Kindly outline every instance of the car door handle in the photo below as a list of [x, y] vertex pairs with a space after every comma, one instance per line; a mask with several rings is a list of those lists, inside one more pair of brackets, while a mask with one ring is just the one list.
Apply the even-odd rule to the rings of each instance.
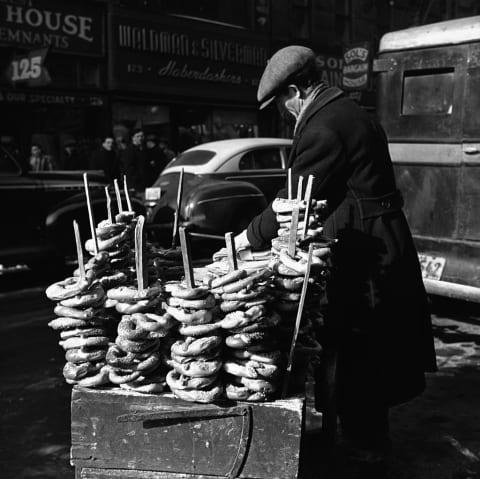
[[480, 153], [480, 151], [478, 147], [472, 146], [467, 146], [469, 147], [464, 147], [463, 150], [464, 153], [470, 155], [475, 155]]

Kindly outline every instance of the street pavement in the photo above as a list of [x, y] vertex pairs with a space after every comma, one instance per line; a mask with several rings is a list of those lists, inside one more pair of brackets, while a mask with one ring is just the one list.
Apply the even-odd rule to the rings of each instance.
[[[53, 304], [44, 297], [43, 290], [39, 289], [0, 295], [1, 371], [0, 404], [2, 415], [0, 438], [0, 479], [74, 479], [74, 470], [69, 464], [70, 430], [70, 387], [63, 380], [61, 371], [64, 363], [63, 351], [58, 345], [58, 335], [46, 326], [52, 315]], [[480, 479], [480, 306], [471, 306], [451, 301], [435, 301], [432, 306], [434, 313], [434, 326], [439, 373], [428, 375], [428, 388], [421, 397], [393, 409], [391, 415], [391, 427], [393, 450], [390, 464], [389, 479]], [[313, 462], [310, 469], [317, 468]]]

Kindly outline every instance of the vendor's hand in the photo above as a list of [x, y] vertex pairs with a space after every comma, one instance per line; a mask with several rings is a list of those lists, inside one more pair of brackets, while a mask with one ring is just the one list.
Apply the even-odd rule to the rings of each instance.
[[243, 248], [249, 248], [251, 245], [248, 239], [247, 234], [247, 230], [244, 230], [234, 238], [235, 246], [236, 249]]

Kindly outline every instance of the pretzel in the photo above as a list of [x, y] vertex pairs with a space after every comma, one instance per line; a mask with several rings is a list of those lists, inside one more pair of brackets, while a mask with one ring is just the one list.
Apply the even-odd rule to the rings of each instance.
[[[89, 327], [92, 323], [88, 322], [85, 320], [73, 318], [65, 317], [59, 317], [52, 320], [48, 323], [48, 326], [55, 330], [60, 330], [60, 331], [73, 329], [80, 327]], [[103, 323], [98, 323], [101, 324]]]
[[207, 285], [212, 289], [218, 288], [225, 285], [230, 283], [235, 282], [247, 276], [246, 270], [240, 269], [230, 272], [222, 276], [212, 279], [207, 280]]
[[302, 276], [292, 277], [285, 277], [276, 275], [273, 281], [274, 285], [279, 289], [295, 292], [301, 291], [303, 284], [304, 279]]
[[105, 328], [91, 327], [84, 328], [78, 328], [66, 330], [60, 332], [60, 339], [67, 339], [73, 337], [91, 337], [106, 336], [107, 334]]
[[154, 345], [158, 340], [147, 339], [139, 341], [130, 340], [122, 337], [118, 335], [114, 342], [122, 349], [127, 352], [136, 353], [140, 353], [144, 352]]
[[96, 337], [73, 337], [63, 340], [59, 341], [59, 345], [66, 350], [70, 349], [74, 349], [86, 347], [95, 347], [106, 346], [109, 342], [109, 338], [105, 336], [100, 336]]
[[150, 375], [146, 377], [141, 376], [133, 381], [120, 384], [120, 388], [134, 391], [142, 393], [160, 393], [164, 391], [165, 387], [165, 375]]
[[133, 381], [137, 379], [141, 376], [141, 371], [132, 371], [116, 368], [109, 366], [109, 379], [112, 383], [117, 385]]
[[187, 337], [183, 340], [176, 341], [171, 348], [172, 353], [182, 356], [197, 356], [205, 354], [210, 351], [218, 347], [222, 342], [222, 336], [212, 335], [214, 336], [208, 336], [197, 338]]
[[273, 211], [278, 214], [287, 213], [291, 213], [296, 206], [301, 210], [305, 210], [306, 206], [306, 201], [299, 201], [295, 199], [277, 198], [273, 201], [271, 206]]
[[212, 292], [220, 294], [229, 293], [233, 293], [238, 292], [244, 289], [249, 291], [253, 285], [260, 280], [265, 278], [271, 275], [272, 271], [269, 268], [253, 273], [244, 278], [217, 288], [212, 289]]
[[50, 300], [55, 301], [61, 301], [73, 297], [82, 293], [90, 286], [90, 282], [77, 277], [71, 277], [61, 281], [57, 282], [49, 286], [46, 290], [46, 295]]
[[111, 223], [107, 220], [103, 220], [97, 225], [96, 232], [97, 237], [101, 240], [107, 239], [117, 235], [121, 233], [125, 229], [125, 225], [120, 223]]
[[116, 302], [115, 307], [116, 311], [122, 314], [132, 314], [137, 313], [146, 312], [152, 309], [161, 301], [160, 297], [153, 298], [139, 301], [133, 304], [129, 303]]
[[106, 353], [106, 363], [116, 368], [133, 369], [135, 361], [138, 357], [138, 355], [134, 353], [125, 351], [115, 344], [111, 344]]
[[276, 391], [277, 387], [276, 383], [271, 382], [265, 379], [255, 379], [243, 377], [234, 377], [234, 381], [243, 385], [247, 387], [249, 390], [262, 393], [266, 395], [270, 394]]
[[184, 324], [198, 325], [199, 324], [206, 324], [212, 322], [213, 318], [213, 313], [211, 309], [196, 310], [191, 312], [185, 311], [187, 310], [167, 306], [166, 311], [173, 317], [178, 321]]
[[103, 366], [97, 373], [92, 375], [88, 375], [78, 380], [74, 380], [66, 379], [66, 382], [70, 384], [76, 384], [83, 387], [94, 387], [103, 385], [109, 383], [109, 375], [107, 366]]
[[171, 362], [172, 367], [180, 374], [191, 377], [204, 377], [208, 376], [215, 375], [219, 372], [222, 367], [222, 362], [218, 359], [213, 359], [208, 361], [200, 360], [196, 360], [185, 363], [177, 363], [174, 361]]
[[258, 343], [265, 340], [269, 336], [264, 332], [254, 332], [252, 333], [240, 333], [231, 335], [226, 337], [225, 343], [228, 347], [241, 349]]
[[216, 359], [220, 356], [220, 348], [216, 348], [206, 352], [205, 354], [194, 356], [182, 356], [175, 353], [171, 351], [171, 359], [177, 363], [181, 364], [185, 364], [194, 361], [208, 361]]
[[183, 299], [196, 299], [204, 297], [208, 293], [208, 289], [204, 286], [200, 286], [193, 288], [188, 288], [181, 283], [166, 285], [166, 291], [170, 292], [172, 296]]
[[60, 305], [69, 307], [78, 308], [86, 308], [92, 306], [97, 306], [101, 302], [102, 302], [105, 296], [105, 292], [102, 287], [99, 283], [93, 283], [89, 288], [83, 291], [79, 294], [61, 301]]
[[69, 362], [66, 362], [63, 369], [63, 375], [65, 379], [76, 380], [80, 379], [86, 376], [90, 373], [97, 371], [104, 366], [104, 363], [100, 363], [96, 364], [90, 362], [86, 362], [77, 364]]
[[119, 286], [121, 287], [110, 289], [107, 293], [107, 297], [110, 299], [116, 300], [123, 303], [131, 303], [146, 300], [152, 299], [158, 297], [162, 292], [162, 288], [158, 286], [153, 286], [140, 291], [136, 288], [128, 286]]
[[103, 360], [105, 357], [107, 352], [105, 348], [99, 349], [92, 349], [88, 348], [74, 348], [66, 350], [65, 357], [66, 361], [73, 363], [94, 362]]
[[254, 379], [270, 378], [274, 377], [278, 374], [279, 370], [278, 366], [274, 364], [255, 361], [250, 359], [248, 360], [226, 361], [223, 364], [224, 371], [234, 376], [237, 376]]
[[123, 315], [121, 320], [118, 325], [117, 329], [118, 335], [125, 339], [132, 340], [137, 340], [143, 338], [147, 336], [148, 332], [138, 326], [138, 322], [133, 315]]
[[190, 390], [184, 389], [172, 389], [173, 394], [180, 399], [191, 402], [206, 403], [211, 403], [220, 398], [223, 394], [223, 387], [218, 381], [210, 386], [204, 389], [194, 389]]
[[[127, 228], [118, 234], [107, 239], [98, 239], [97, 244], [98, 242], [98, 251], [104, 251], [109, 250], [117, 246], [127, 240], [130, 234], [130, 229]], [[88, 252], [93, 253], [95, 252], [95, 241], [91, 238], [85, 242], [85, 248]]]
[[132, 319], [136, 319], [138, 327], [146, 331], [153, 332], [162, 329], [168, 330], [173, 327], [176, 323], [174, 317], [167, 313], [160, 315], [152, 313], [136, 313], [132, 315]]
[[128, 224], [132, 222], [135, 218], [137, 214], [133, 211], [124, 211], [115, 215], [115, 219], [117, 223], [124, 223]]
[[195, 325], [190, 325], [183, 324], [178, 330], [179, 333], [184, 336], [190, 336], [194, 337], [199, 336], [204, 336], [214, 334], [217, 330], [221, 328], [219, 321], [214, 323], [203, 324]]
[[220, 296], [223, 301], [240, 300], [245, 301], [254, 299], [264, 295], [267, 288], [266, 284], [257, 287], [251, 290], [243, 289], [237, 292], [231, 293], [224, 293]]
[[123, 271], [118, 271], [114, 273], [110, 273], [99, 278], [99, 281], [103, 288], [106, 290], [120, 286], [128, 281], [128, 277]]
[[173, 296], [167, 299], [167, 303], [169, 306], [190, 309], [194, 309], [198, 310], [203, 309], [209, 309], [213, 308], [216, 304], [215, 297], [211, 294], [207, 294], [206, 296], [200, 299], [186, 299], [175, 297]]
[[234, 358], [239, 359], [245, 359], [271, 364], [279, 364], [281, 361], [282, 355], [280, 351], [278, 350], [259, 352], [253, 352], [247, 349], [240, 350], [236, 349], [231, 349], [230, 353]]
[[267, 400], [267, 395], [262, 392], [254, 392], [250, 390], [245, 386], [228, 383], [225, 388], [225, 393], [228, 399], [235, 400], [246, 401], [259, 402], [263, 402]]
[[54, 309], [54, 313], [58, 316], [67, 317], [77, 319], [88, 320], [93, 318], [104, 310], [101, 308], [94, 308], [90, 307], [86, 309], [79, 309], [71, 307], [60, 305], [62, 304], [57, 304]]
[[217, 380], [217, 376], [215, 375], [200, 377], [192, 377], [184, 375], [175, 370], [170, 370], [166, 377], [166, 381], [168, 385], [172, 390], [176, 390], [180, 389], [184, 390], [189, 389], [200, 389], [207, 388], [213, 384]]

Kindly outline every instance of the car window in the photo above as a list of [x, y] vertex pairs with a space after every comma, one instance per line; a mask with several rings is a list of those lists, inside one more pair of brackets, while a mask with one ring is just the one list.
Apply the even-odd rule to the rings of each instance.
[[205, 164], [215, 156], [215, 152], [210, 150], [194, 150], [192, 151], [188, 151], [181, 153], [169, 163], [168, 167], [175, 167], [187, 165], [191, 165], [196, 166]]
[[266, 149], [253, 150], [244, 154], [239, 162], [239, 169], [242, 170], [275, 169], [282, 169], [282, 163], [280, 149], [278, 148], [264, 148]]
[[4, 148], [0, 148], [0, 175], [7, 175], [18, 174], [20, 171], [18, 166], [14, 160], [10, 155]]

